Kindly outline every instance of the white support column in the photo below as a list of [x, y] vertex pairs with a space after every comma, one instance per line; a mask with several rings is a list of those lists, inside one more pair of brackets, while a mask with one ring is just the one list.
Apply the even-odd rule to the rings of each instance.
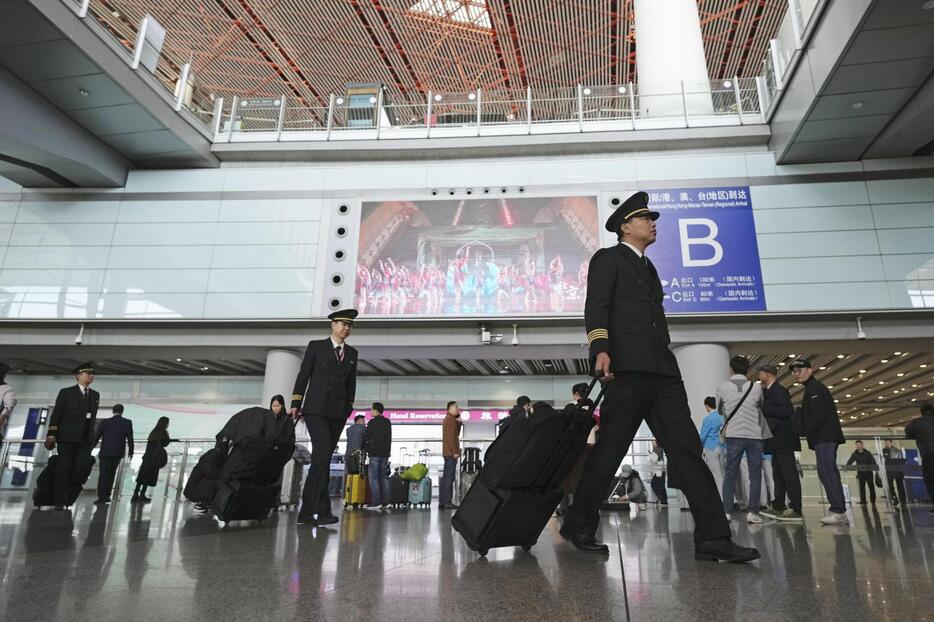
[[292, 390], [302, 362], [302, 355], [296, 351], [290, 350], [274, 349], [267, 352], [261, 405], [267, 408], [274, 395], [279, 394], [284, 395], [287, 410], [291, 403]]
[[717, 385], [729, 378], [729, 352], [725, 345], [717, 344], [691, 344], [675, 348], [674, 352], [679, 365], [687, 394], [693, 422], [699, 429], [706, 414], [703, 403], [705, 397], [714, 395]]
[[640, 104], [645, 117], [682, 116], [681, 81], [687, 92], [687, 115], [712, 114], [713, 110], [707, 67], [696, 0], [634, 0], [636, 52]]

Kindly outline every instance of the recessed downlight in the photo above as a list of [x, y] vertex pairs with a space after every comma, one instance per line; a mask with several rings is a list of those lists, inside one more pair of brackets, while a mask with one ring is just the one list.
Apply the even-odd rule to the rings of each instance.
[[858, 110], [864, 107], [864, 103], [862, 102], [855, 102], [849, 107], [853, 110]]
[[86, 97], [90, 95], [90, 91], [84, 87], [80, 87], [82, 88], [79, 88], [79, 94]]

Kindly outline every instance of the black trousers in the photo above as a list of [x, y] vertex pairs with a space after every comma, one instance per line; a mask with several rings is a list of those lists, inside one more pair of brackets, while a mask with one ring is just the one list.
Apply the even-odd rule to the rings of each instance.
[[891, 499], [893, 505], [903, 504], [907, 503], [906, 491], [904, 483], [904, 473], [901, 471], [905, 468], [903, 464], [889, 467], [893, 469], [898, 469], [898, 471], [887, 471], [887, 477], [889, 492]]
[[331, 457], [337, 446], [345, 421], [341, 419], [326, 417], [318, 415], [306, 415], [304, 418], [312, 444], [311, 461], [308, 475], [305, 482], [302, 495], [302, 506], [300, 512], [300, 518], [310, 518], [315, 514], [327, 515], [331, 514], [330, 496], [328, 490]]
[[865, 490], [866, 486], [868, 486], [870, 494], [870, 499], [873, 504], [876, 500], [876, 494], [874, 480], [874, 474], [870, 472], [857, 472], [857, 476], [859, 485], [860, 503], [866, 503]]
[[796, 466], [794, 453], [781, 452], [772, 454], [774, 488], [774, 498], [771, 507], [776, 510], [786, 510], [786, 496], [788, 500], [787, 506], [796, 512], [800, 513], [802, 508], [801, 485], [799, 474]]
[[75, 478], [74, 475], [83, 452], [89, 452], [90, 450], [86, 443], [57, 442], [57, 458], [54, 476], [54, 486], [53, 493], [55, 506], [70, 506], [69, 491]]
[[668, 476], [686, 496], [695, 521], [695, 542], [731, 537], [731, 530], [723, 511], [721, 498], [714, 479], [702, 458], [702, 449], [697, 429], [691, 419], [687, 398], [682, 379], [651, 373], [626, 372], [617, 376], [606, 388], [605, 401], [601, 409], [600, 434], [585, 464], [583, 474], [564, 524], [565, 530], [595, 536], [600, 520], [599, 511], [619, 464], [628, 451], [641, 423], [645, 420], [668, 456]]
[[101, 501], [110, 499], [112, 492], [116, 473], [122, 460], [122, 457], [108, 457], [98, 456], [99, 476], [97, 490], [97, 497]]
[[667, 494], [666, 477], [664, 473], [661, 475], [653, 475], [650, 481], [650, 485], [653, 492], [661, 504], [666, 505], [668, 504]]

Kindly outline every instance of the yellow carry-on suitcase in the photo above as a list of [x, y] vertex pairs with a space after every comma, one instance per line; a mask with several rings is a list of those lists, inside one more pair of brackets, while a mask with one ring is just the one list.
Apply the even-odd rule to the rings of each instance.
[[366, 503], [367, 483], [367, 478], [365, 474], [348, 474], [346, 478], [344, 496], [344, 508], [351, 506], [356, 509]]

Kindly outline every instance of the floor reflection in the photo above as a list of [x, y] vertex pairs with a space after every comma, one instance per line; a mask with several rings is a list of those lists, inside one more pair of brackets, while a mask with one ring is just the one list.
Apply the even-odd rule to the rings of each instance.
[[806, 508], [807, 525], [732, 523], [736, 538], [759, 546], [765, 559], [750, 566], [731, 566], [694, 561], [691, 518], [677, 509], [604, 513], [601, 536], [612, 546], [610, 559], [578, 553], [557, 535], [558, 522], [551, 522], [530, 554], [519, 549], [495, 549], [484, 559], [468, 549], [450, 526], [450, 513], [433, 510], [347, 511], [332, 529], [296, 526], [294, 513], [278, 513], [260, 525], [238, 522], [224, 528], [212, 518], [195, 514], [190, 506], [161, 499], [151, 505], [131, 505], [125, 500], [110, 506], [93, 506], [83, 497], [75, 513], [35, 512], [22, 497], [0, 495], [0, 550], [6, 552], [0, 589], [2, 619], [131, 620], [316, 620], [573, 620], [786, 618], [790, 615], [879, 619], [897, 614], [920, 620], [934, 609], [930, 586], [934, 573], [934, 518], [922, 507], [893, 514], [870, 506], [853, 511], [853, 527], [819, 527], [820, 507]]

